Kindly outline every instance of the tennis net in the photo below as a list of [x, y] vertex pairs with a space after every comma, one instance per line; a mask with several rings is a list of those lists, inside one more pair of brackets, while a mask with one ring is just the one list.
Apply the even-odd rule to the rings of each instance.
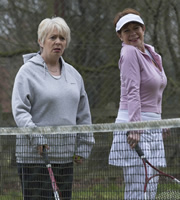
[[[124, 123], [113, 123], [71, 126], [45, 127], [28, 128], [4, 127], [0, 127], [0, 199], [5, 200], [23, 200], [23, 191], [27, 199], [55, 199], [53, 198], [44, 197], [52, 193], [52, 189], [49, 176], [45, 176], [47, 170], [42, 156], [38, 154], [37, 146], [47, 143], [49, 146], [48, 154], [56, 180], [58, 186], [62, 196], [69, 196], [68, 191], [72, 190], [72, 200], [98, 200], [102, 199], [115, 200], [123, 200], [125, 191], [125, 182], [122, 166], [126, 167], [128, 162], [132, 165], [142, 165], [141, 160], [137, 155], [129, 160], [126, 159], [130, 153], [125, 138], [118, 139], [128, 131], [141, 131], [141, 140], [145, 135], [146, 145], [143, 150], [148, 153], [147, 147], [151, 145], [155, 148], [159, 148], [159, 153], [155, 153], [152, 159], [153, 164], [158, 162], [161, 170], [180, 179], [180, 118], [176, 119], [170, 119], [155, 121]], [[77, 164], [69, 165], [73, 160], [75, 153], [84, 157], [82, 164]], [[72, 189], [64, 186], [61, 182], [68, 182], [64, 177], [64, 172], [69, 173], [66, 178], [71, 180], [73, 176]], [[26, 182], [19, 179], [26, 176], [29, 172], [32, 176], [27, 179], [31, 184], [26, 186]], [[171, 133], [162, 137], [162, 130], [167, 130]], [[36, 184], [34, 181], [38, 182], [37, 189], [41, 183], [43, 189], [36, 191]], [[159, 182], [158, 188], [162, 188], [164, 183]], [[160, 153], [164, 151], [165, 155], [165, 159], [163, 161], [163, 154]], [[119, 148], [123, 147], [123, 151], [119, 151]], [[43, 170], [39, 172], [39, 165]], [[158, 190], [156, 196], [162, 191]], [[180, 199], [179, 193], [176, 199]], [[34, 180], [35, 176], [38, 180]], [[166, 195], [162, 198], [166, 199]], [[65, 169], [62, 173], [62, 168]], [[27, 171], [22, 172], [22, 169]]]

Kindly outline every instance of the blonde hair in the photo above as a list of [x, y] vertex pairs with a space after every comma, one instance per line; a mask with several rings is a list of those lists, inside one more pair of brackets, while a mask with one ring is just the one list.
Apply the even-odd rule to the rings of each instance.
[[67, 24], [63, 18], [59, 17], [55, 17], [51, 18], [47, 18], [41, 21], [40, 25], [39, 23], [37, 34], [38, 34], [38, 42], [41, 42], [43, 44], [48, 34], [56, 28], [59, 32], [66, 40], [67, 44], [66, 43], [66, 47], [68, 47], [71, 39], [71, 35], [69, 26]]

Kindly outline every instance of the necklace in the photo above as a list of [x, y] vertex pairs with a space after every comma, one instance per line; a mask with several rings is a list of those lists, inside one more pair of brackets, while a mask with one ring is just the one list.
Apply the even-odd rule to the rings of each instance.
[[[60, 62], [56, 65], [47, 65], [48, 71], [51, 73], [55, 73], [53, 74], [57, 73], [61, 73], [61, 63]], [[52, 66], [54, 67], [49, 67]], [[52, 70], [53, 69], [55, 70]]]

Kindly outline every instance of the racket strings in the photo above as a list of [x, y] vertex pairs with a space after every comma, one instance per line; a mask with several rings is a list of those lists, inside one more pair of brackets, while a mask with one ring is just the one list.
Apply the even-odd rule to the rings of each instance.
[[159, 181], [158, 189], [157, 191], [156, 200], [180, 200], [180, 184], [176, 183], [177, 182], [172, 181], [172, 179], [165, 176], [160, 176]]
[[163, 192], [158, 195], [157, 194], [156, 200], [180, 200], [180, 192], [174, 191], [167, 191]]

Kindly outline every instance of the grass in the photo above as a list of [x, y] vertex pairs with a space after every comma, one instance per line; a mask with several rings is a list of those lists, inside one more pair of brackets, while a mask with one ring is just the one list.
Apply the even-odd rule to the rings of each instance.
[[124, 187], [113, 184], [107, 185], [107, 186], [96, 184], [95, 185], [88, 188], [82, 189], [78, 191], [76, 190], [73, 191], [73, 199], [79, 200], [80, 199], [84, 200], [86, 199], [97, 200], [101, 199], [102, 200], [107, 200], [112, 199], [110, 200], [115, 200], [119, 199], [119, 200], [124, 198]]
[[[78, 200], [84, 200], [88, 199], [95, 200], [107, 200], [111, 199], [112, 200], [123, 199], [124, 191], [123, 192], [123, 187], [113, 184], [106, 186], [96, 184], [93, 186], [91, 186], [87, 188], [81, 188], [78, 190], [73, 189], [72, 196], [73, 198], [71, 199]], [[2, 195], [0, 195], [0, 200], [23, 200], [23, 198], [21, 193], [22, 192], [10, 190], [12, 191], [7, 191], [7, 193]]]
[[10, 190], [12, 191], [8, 191], [7, 194], [0, 195], [0, 200], [13, 200], [11, 199], [16, 200], [23, 200], [22, 193], [20, 191], [16, 191]]
[[[89, 186], [85, 185], [81, 185], [78, 187], [74, 187], [73, 189], [72, 196], [74, 200], [90, 200], [88, 199], [95, 200], [123, 200], [124, 198], [124, 184], [120, 185], [116, 183], [108, 183], [110, 184], [104, 183], [99, 183]], [[158, 192], [156, 198], [158, 200], [168, 200], [166, 199], [180, 200], [180, 190], [179, 185], [173, 184], [169, 184], [168, 187], [167, 186], [167, 184], [159, 184], [158, 188]], [[16, 191], [12, 190], [11, 191], [7, 191], [7, 193], [3, 195], [0, 195], [0, 200], [23, 200], [22, 195], [20, 191]], [[167, 192], [167, 189], [165, 192], [165, 188], [171, 188], [177, 192], [172, 192], [172, 190]]]

